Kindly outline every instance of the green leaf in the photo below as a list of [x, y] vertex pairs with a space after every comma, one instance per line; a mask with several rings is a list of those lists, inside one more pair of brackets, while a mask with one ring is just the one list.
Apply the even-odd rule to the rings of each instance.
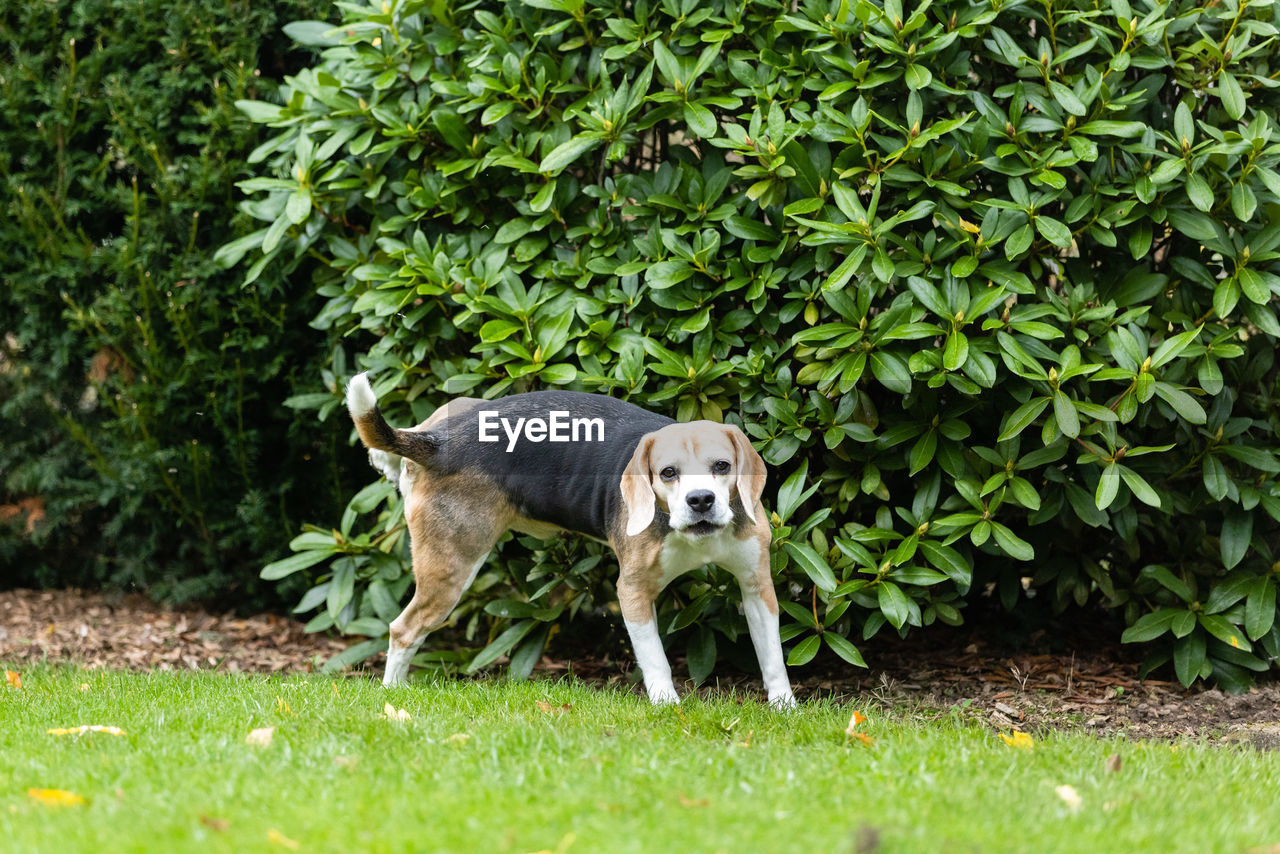
[[1224, 70], [1218, 74], [1218, 94], [1227, 113], [1234, 120], [1239, 120], [1244, 113], [1246, 96], [1235, 77]]
[[1173, 618], [1179, 613], [1173, 609], [1162, 609], [1155, 612], [1145, 614], [1123, 632], [1121, 639], [1121, 643], [1137, 643], [1150, 641], [1164, 634], [1169, 631]]
[[1053, 394], [1053, 401], [1055, 417], [1059, 429], [1066, 437], [1074, 439], [1080, 434], [1080, 424], [1078, 414], [1074, 405], [1065, 393], [1057, 389]]
[[805, 572], [818, 588], [824, 592], [830, 593], [835, 589], [838, 583], [832, 571], [823, 558], [807, 544], [789, 541], [784, 544], [784, 548], [790, 556]]
[[814, 634], [806, 637], [795, 646], [788, 655], [787, 666], [802, 666], [812, 660], [818, 651], [822, 640], [819, 635]]
[[894, 583], [883, 579], [877, 586], [878, 604], [881, 612], [890, 623], [896, 628], [901, 628], [909, 619], [911, 612], [911, 605], [908, 596]]
[[291, 223], [300, 224], [308, 218], [312, 209], [311, 193], [306, 188], [300, 187], [291, 193], [286, 204], [285, 213]]
[[1159, 508], [1162, 504], [1158, 494], [1139, 474], [1126, 466], [1120, 465], [1118, 469], [1124, 482], [1138, 499], [1147, 505]]
[[685, 103], [683, 112], [686, 123], [691, 130], [699, 137], [706, 139], [714, 137], [717, 131], [717, 124], [714, 114], [706, 107], [699, 103]]
[[1012, 530], [1002, 524], [993, 521], [991, 524], [993, 537], [1004, 552], [1016, 560], [1025, 561], [1030, 561], [1034, 559], [1035, 555], [1034, 549], [1031, 545], [1014, 534]]
[[1174, 651], [1174, 666], [1177, 677], [1184, 686], [1190, 686], [1198, 677], [1206, 659], [1206, 642], [1204, 634], [1200, 632], [1194, 632], [1175, 642]]
[[575, 161], [582, 155], [596, 148], [603, 142], [601, 138], [583, 135], [579, 135], [561, 144], [551, 151], [538, 167], [539, 171], [549, 174], [556, 174]]
[[1228, 569], [1235, 567], [1248, 551], [1253, 531], [1253, 514], [1233, 504], [1225, 514], [1220, 536], [1220, 552], [1223, 564]]
[[922, 89], [928, 86], [932, 80], [932, 73], [925, 66], [918, 64], [912, 64], [907, 66], [905, 74], [905, 79], [909, 89], [913, 91]]
[[1034, 221], [1036, 229], [1046, 240], [1058, 247], [1066, 248], [1072, 245], [1072, 234], [1070, 228], [1058, 220], [1045, 215], [1037, 215]]
[[691, 635], [686, 650], [687, 662], [690, 678], [696, 686], [703, 683], [713, 670], [717, 655], [715, 633], [711, 628], [705, 625], [700, 625]]
[[1077, 97], [1072, 89], [1057, 81], [1049, 80], [1048, 87], [1055, 100], [1069, 113], [1076, 116], [1083, 116], [1087, 114], [1087, 109], [1083, 102]]
[[1118, 494], [1120, 477], [1117, 464], [1113, 462], [1107, 464], [1099, 479], [1095, 497], [1095, 504], [1098, 510], [1105, 510], [1114, 500]]
[[523, 620], [508, 628], [477, 654], [468, 665], [464, 672], [468, 674], [474, 673], [495, 662], [499, 658], [511, 651], [518, 643], [536, 627], [540, 625], [540, 621], [533, 619]]
[[1197, 173], [1187, 176], [1186, 187], [1188, 197], [1194, 206], [1201, 211], [1207, 212], [1213, 207], [1214, 195], [1207, 181]]
[[282, 106], [254, 100], [238, 100], [234, 102], [236, 107], [253, 121], [259, 123], [266, 123], [279, 119], [282, 112]]
[[1004, 429], [996, 441], [1003, 442], [1013, 438], [1019, 434], [1039, 417], [1052, 400], [1048, 396], [1034, 398], [1018, 407], [1008, 418]]
[[1277, 609], [1277, 584], [1272, 578], [1261, 577], [1253, 579], [1250, 583], [1245, 613], [1245, 631], [1251, 639], [1257, 640], [1270, 631], [1275, 621]]
[[866, 668], [867, 664], [858, 650], [849, 640], [833, 631], [826, 631], [821, 635], [828, 647], [845, 660], [855, 666]]
[[334, 552], [316, 549], [305, 551], [266, 565], [261, 569], [259, 577], [266, 580], [278, 580], [310, 567], [324, 560], [334, 557]]

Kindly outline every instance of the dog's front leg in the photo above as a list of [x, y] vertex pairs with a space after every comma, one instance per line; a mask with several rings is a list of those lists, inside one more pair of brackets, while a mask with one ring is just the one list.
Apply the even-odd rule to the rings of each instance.
[[778, 606], [770, 571], [768, 553], [766, 549], [758, 565], [753, 569], [736, 573], [740, 585], [744, 612], [753, 646], [756, 652], [770, 705], [776, 708], [794, 708], [796, 704], [787, 673], [780, 639]]
[[618, 586], [619, 604], [637, 661], [641, 671], [649, 699], [655, 704], [675, 703], [679, 701], [672, 679], [671, 669], [661, 642], [658, 631], [655, 605], [656, 591], [649, 592], [643, 586], [620, 579]]

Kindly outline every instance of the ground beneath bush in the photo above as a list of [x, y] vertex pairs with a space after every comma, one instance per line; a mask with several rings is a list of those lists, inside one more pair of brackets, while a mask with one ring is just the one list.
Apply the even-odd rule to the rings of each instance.
[[[1215, 689], [1187, 691], [1175, 683], [1137, 677], [1138, 659], [1121, 650], [1082, 641], [1066, 652], [1037, 651], [1033, 634], [1028, 650], [1015, 650], [969, 630], [934, 631], [907, 641], [881, 641], [862, 647], [870, 670], [851, 668], [838, 661], [794, 673], [797, 697], [870, 697], [880, 703], [931, 712], [952, 712], [1002, 731], [1081, 727], [1102, 734], [1165, 738], [1183, 736], [1252, 744], [1261, 749], [1280, 749], [1280, 686], [1272, 682], [1235, 697]], [[114, 596], [70, 590], [38, 591], [0, 591], [0, 661], [10, 664], [73, 662], [88, 668], [181, 669], [271, 673], [315, 670], [347, 645], [343, 640], [303, 633], [300, 622], [274, 615], [243, 617], [161, 607], [140, 596]], [[551, 676], [570, 674], [598, 684], [627, 684], [632, 662], [575, 656], [572, 660], [544, 657], [537, 670]], [[734, 688], [750, 694], [759, 690], [756, 674], [726, 675], [706, 690]]]

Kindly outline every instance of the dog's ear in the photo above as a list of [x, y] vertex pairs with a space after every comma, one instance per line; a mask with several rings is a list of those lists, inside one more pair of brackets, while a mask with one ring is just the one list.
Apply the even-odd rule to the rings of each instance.
[[650, 482], [650, 456], [656, 434], [650, 433], [641, 438], [621, 478], [620, 485], [623, 502], [627, 510], [626, 535], [634, 536], [645, 530], [653, 522], [655, 515], [656, 497]]
[[725, 424], [735, 449], [736, 488], [748, 519], [754, 523], [758, 521], [754, 510], [760, 501], [767, 478], [767, 471], [764, 461], [755, 450], [745, 433], [738, 426]]

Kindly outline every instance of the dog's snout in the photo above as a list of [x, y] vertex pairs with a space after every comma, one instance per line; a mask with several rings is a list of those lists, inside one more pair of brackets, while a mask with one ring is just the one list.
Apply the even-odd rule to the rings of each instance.
[[704, 513], [710, 510], [713, 506], [715, 502], [715, 496], [713, 492], [709, 490], [696, 490], [690, 492], [686, 497], [687, 503], [692, 510], [698, 513]]

